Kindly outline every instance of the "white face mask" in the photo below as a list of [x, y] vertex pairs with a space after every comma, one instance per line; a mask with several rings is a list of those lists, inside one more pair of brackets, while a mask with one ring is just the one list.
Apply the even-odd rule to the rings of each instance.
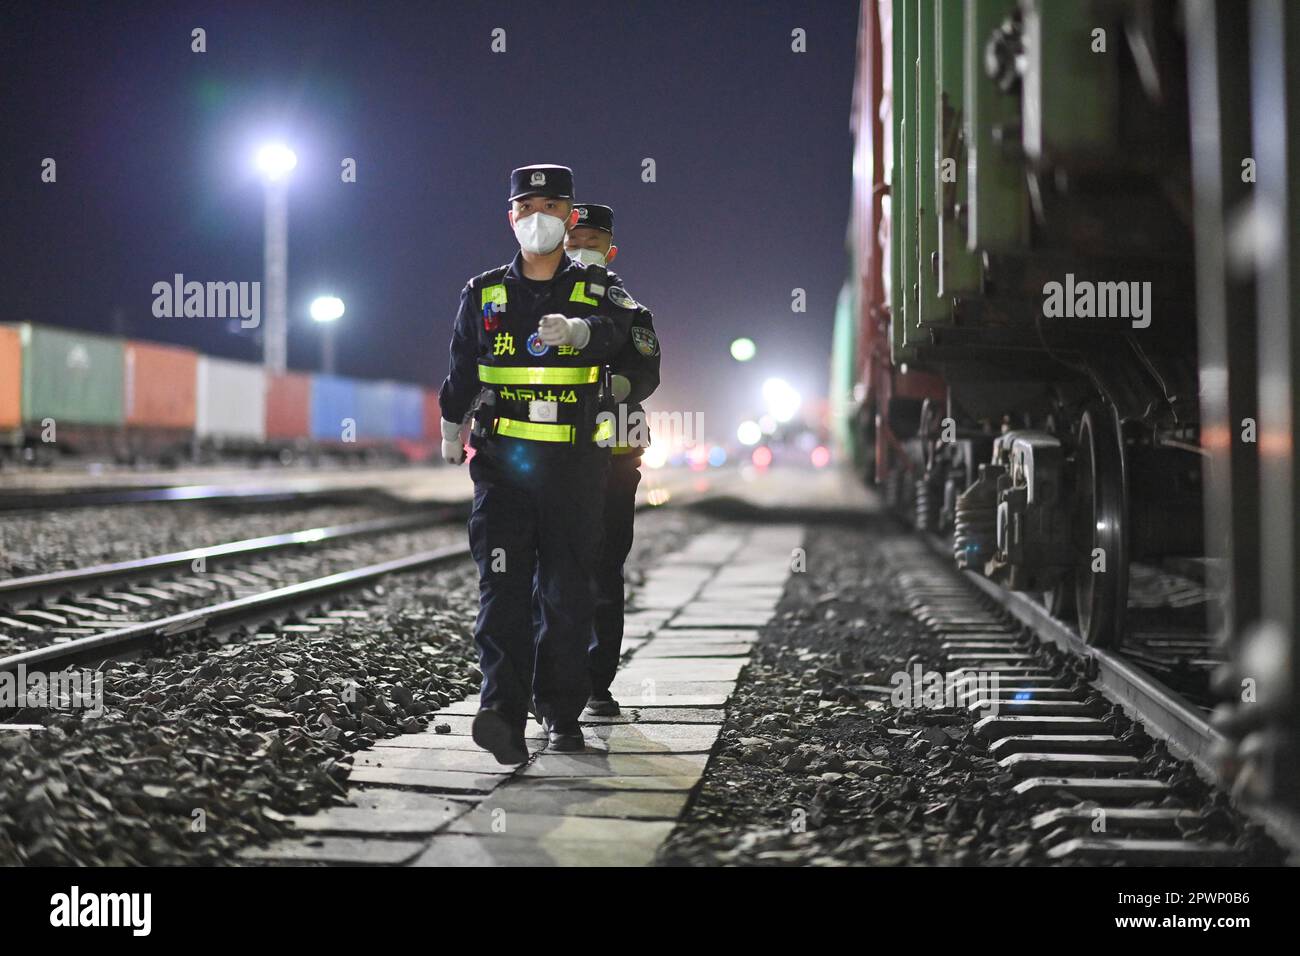
[[597, 265], [604, 266], [606, 263], [606, 256], [599, 251], [594, 249], [571, 249], [566, 251], [569, 256], [578, 262], [583, 265]]
[[526, 252], [537, 254], [545, 254], [551, 252], [563, 241], [565, 233], [565, 220], [539, 212], [514, 221], [514, 232], [521, 248]]

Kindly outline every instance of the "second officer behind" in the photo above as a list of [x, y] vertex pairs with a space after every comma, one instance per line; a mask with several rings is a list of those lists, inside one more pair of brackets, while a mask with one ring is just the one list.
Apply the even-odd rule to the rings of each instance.
[[[626, 343], [634, 313], [621, 289], [591, 287], [585, 269], [564, 254], [565, 233], [575, 220], [572, 171], [565, 166], [543, 165], [515, 169], [511, 175], [509, 218], [521, 249], [512, 262], [475, 277], [464, 287], [452, 337], [450, 371], [440, 391], [444, 458], [457, 465], [463, 461], [462, 426], [473, 410], [470, 444], [476, 449], [470, 468], [475, 490], [468, 535], [480, 577], [480, 609], [474, 630], [483, 676], [480, 709], [472, 725], [473, 740], [505, 764], [527, 760], [524, 730], [531, 697], [547, 726], [553, 750], [578, 750], [584, 746], [578, 719], [590, 693], [587, 653], [592, 631], [594, 554], [601, 536], [603, 489], [610, 453], [596, 444], [604, 366]], [[534, 644], [531, 608], [535, 572], [542, 624]]]
[[[636, 491], [641, 477], [639, 466], [648, 429], [631, 427], [611, 445], [612, 457], [605, 499], [603, 540], [596, 562], [595, 632], [590, 652], [592, 691], [586, 710], [593, 715], [619, 715], [620, 708], [610, 691], [620, 658], [624, 628], [624, 564], [632, 546]], [[633, 300], [634, 312], [629, 339], [609, 362], [616, 419], [621, 427], [645, 414], [641, 404], [660, 383], [660, 348], [650, 311]], [[569, 255], [585, 265], [596, 282], [609, 281], [621, 287], [621, 279], [606, 269], [617, 254], [613, 230], [613, 209], [604, 205], [581, 203], [574, 206], [578, 217], [565, 242]]]

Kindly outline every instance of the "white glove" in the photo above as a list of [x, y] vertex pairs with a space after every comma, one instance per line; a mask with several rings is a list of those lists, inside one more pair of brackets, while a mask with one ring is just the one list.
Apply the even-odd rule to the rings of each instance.
[[617, 374], [611, 375], [611, 391], [615, 402], [620, 403], [624, 401], [630, 393], [631, 387], [631, 382], [627, 377]]
[[590, 339], [590, 326], [585, 320], [577, 318], [567, 318], [560, 314], [552, 314], [544, 315], [537, 326], [540, 340], [547, 346], [571, 346], [577, 349], [585, 347]]
[[465, 461], [465, 450], [461, 435], [462, 425], [443, 419], [441, 423], [442, 442], [441, 447], [442, 456], [449, 464], [460, 465]]

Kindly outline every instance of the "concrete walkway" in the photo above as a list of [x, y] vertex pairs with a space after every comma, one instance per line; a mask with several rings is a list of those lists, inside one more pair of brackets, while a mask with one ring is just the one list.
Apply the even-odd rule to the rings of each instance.
[[588, 750], [577, 754], [548, 753], [540, 726], [530, 724], [531, 760], [513, 771], [476, 748], [468, 734], [479, 701], [472, 697], [435, 715], [427, 732], [389, 739], [355, 755], [349, 806], [294, 820], [304, 835], [247, 852], [244, 859], [280, 863], [459, 865], [643, 865], [651, 863], [699, 782], [722, 723], [724, 710], [760, 628], [772, 617], [803, 533], [798, 524], [722, 527], [694, 539], [689, 546], [668, 556], [648, 573], [627, 617], [626, 657], [612, 690], [624, 708], [617, 718], [583, 718]]

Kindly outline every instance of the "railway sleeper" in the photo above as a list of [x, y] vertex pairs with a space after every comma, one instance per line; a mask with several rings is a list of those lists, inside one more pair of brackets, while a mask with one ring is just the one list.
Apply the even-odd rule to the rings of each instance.
[[1175, 840], [1101, 837], [1091, 836], [1073, 838], [1050, 848], [1047, 855], [1053, 859], [1092, 863], [1118, 862], [1149, 866], [1154, 865], [1223, 865], [1238, 862], [1241, 852], [1230, 844]]

